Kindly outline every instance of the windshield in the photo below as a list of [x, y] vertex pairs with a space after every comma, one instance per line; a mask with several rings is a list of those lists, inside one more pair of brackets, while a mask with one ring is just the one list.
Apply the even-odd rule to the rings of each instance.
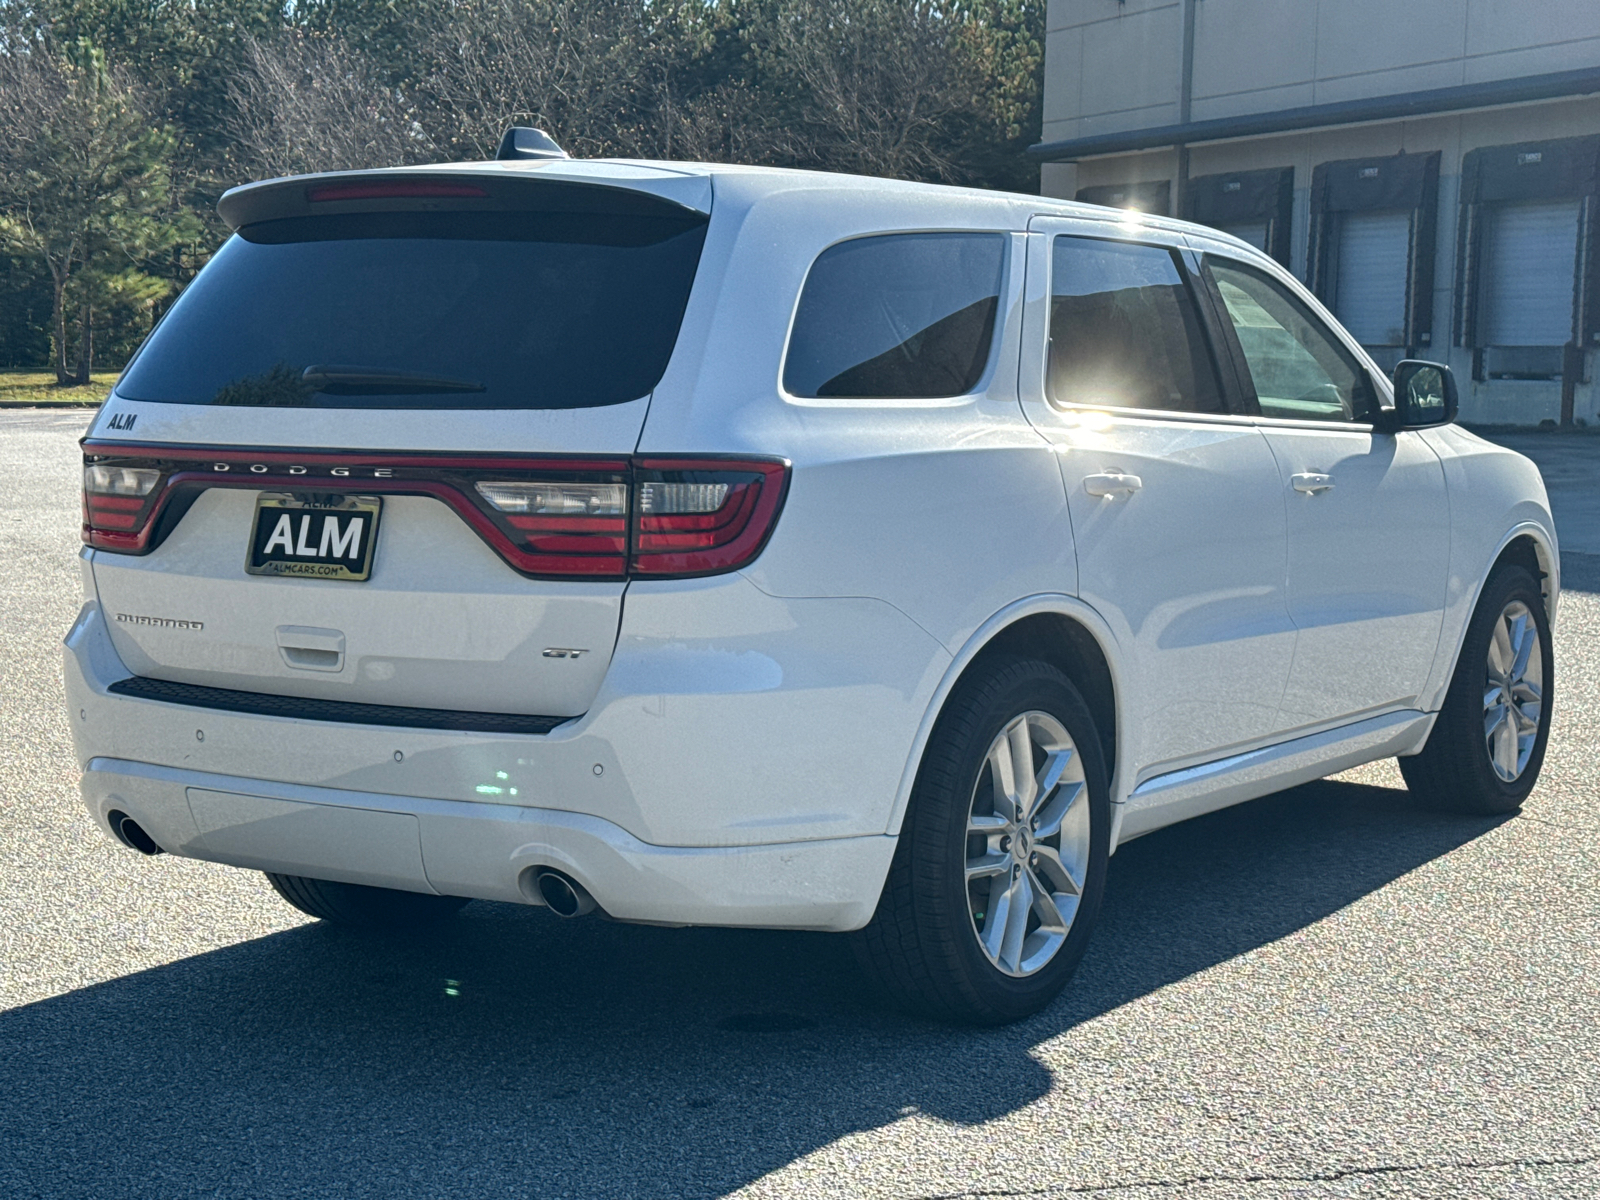
[[702, 216], [460, 211], [334, 215], [271, 221], [245, 227], [227, 242], [176, 303], [116, 386], [122, 398], [169, 403], [340, 408], [564, 409], [615, 404], [640, 398], [655, 388], [671, 355], [700, 255], [707, 220]]

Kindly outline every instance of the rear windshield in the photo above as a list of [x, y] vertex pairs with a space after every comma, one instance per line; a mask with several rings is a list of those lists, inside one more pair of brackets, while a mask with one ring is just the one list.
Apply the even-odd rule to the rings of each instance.
[[663, 374], [674, 346], [700, 255], [707, 220], [701, 216], [459, 211], [336, 215], [268, 221], [244, 227], [228, 241], [178, 300], [116, 386], [122, 398], [170, 403], [335, 408], [569, 409], [622, 403], [648, 395]]

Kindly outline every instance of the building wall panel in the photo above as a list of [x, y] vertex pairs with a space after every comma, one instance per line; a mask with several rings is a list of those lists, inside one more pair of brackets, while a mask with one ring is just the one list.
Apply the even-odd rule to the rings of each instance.
[[1504, 0], [1469, 0], [1466, 7], [1464, 53], [1473, 56], [1489, 55], [1509, 50], [1555, 46], [1576, 40], [1600, 36], [1600, 11], [1592, 0], [1538, 0], [1534, 2], [1508, 3]]
[[[1262, 4], [1257, 0], [1207, 0], [1196, 7], [1195, 28], [1194, 97], [1196, 101], [1295, 85], [1308, 85], [1315, 75], [1316, 53], [1316, 6], [1303, 3]], [[1279, 102], [1267, 107], [1287, 107], [1291, 105]], [[1229, 112], [1261, 111], [1239, 108]]]
[[[1317, 5], [1316, 70], [1319, 81], [1388, 70], [1398, 70], [1453, 61], [1457, 63], [1455, 83], [1460, 81], [1459, 61], [1465, 53], [1467, 0], [1341, 0]], [[1373, 96], [1382, 92], [1360, 93]]]
[[1181, 11], [1176, 5], [1084, 26], [1081, 76], [1082, 116], [1108, 115], [1106, 121], [1097, 121], [1086, 133], [1140, 127], [1145, 119], [1129, 115], [1164, 107], [1168, 120], [1176, 120], [1181, 58]]

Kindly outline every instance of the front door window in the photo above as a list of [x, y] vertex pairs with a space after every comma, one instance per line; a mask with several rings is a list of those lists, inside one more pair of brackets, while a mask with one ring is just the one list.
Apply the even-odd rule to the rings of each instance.
[[1371, 421], [1376, 406], [1370, 383], [1357, 361], [1303, 305], [1276, 282], [1247, 268], [1212, 260], [1207, 265], [1240, 343], [1262, 416], [1351, 423]]

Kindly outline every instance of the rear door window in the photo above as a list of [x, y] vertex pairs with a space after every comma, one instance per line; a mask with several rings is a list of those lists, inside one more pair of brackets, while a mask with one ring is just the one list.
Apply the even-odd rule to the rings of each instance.
[[1052, 286], [1046, 383], [1048, 399], [1057, 404], [1210, 413], [1224, 412], [1224, 402], [1193, 299], [1172, 251], [1162, 247], [1070, 236], [1056, 236], [1052, 250]]
[[116, 386], [122, 398], [169, 403], [336, 408], [570, 409], [614, 404], [641, 398], [655, 388], [672, 353], [701, 252], [707, 219], [697, 214], [459, 211], [347, 214], [266, 221], [241, 228], [186, 290]]
[[813, 264], [799, 302], [784, 368], [784, 389], [793, 396], [808, 398], [947, 398], [974, 392], [985, 374], [993, 347], [1007, 239], [1000, 233], [884, 234], [840, 243], [823, 252]]

